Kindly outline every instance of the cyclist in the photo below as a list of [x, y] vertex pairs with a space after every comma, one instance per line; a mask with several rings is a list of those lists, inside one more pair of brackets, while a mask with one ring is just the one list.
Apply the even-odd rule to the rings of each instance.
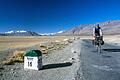
[[102, 46], [104, 43], [103, 39], [103, 35], [101, 27], [99, 25], [98, 23], [95, 27], [94, 29], [93, 27], [93, 45], [94, 43], [96, 45], [95, 41], [96, 43], [95, 39], [96, 41], [96, 36], [99, 36], [102, 43], [101, 42]]

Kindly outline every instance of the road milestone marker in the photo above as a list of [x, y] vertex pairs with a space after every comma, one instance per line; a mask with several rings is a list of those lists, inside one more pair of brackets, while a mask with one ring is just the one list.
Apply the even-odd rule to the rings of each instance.
[[25, 54], [24, 61], [24, 69], [29, 69], [38, 70], [42, 69], [42, 52], [38, 50], [29, 50], [31, 51], [27, 51]]

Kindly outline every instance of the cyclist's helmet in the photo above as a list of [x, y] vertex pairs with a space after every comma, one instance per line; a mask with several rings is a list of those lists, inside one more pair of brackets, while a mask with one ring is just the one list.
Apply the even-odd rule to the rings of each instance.
[[97, 24], [95, 25], [99, 27], [99, 24]]
[[96, 24], [96, 27], [100, 29], [101, 28], [99, 24]]

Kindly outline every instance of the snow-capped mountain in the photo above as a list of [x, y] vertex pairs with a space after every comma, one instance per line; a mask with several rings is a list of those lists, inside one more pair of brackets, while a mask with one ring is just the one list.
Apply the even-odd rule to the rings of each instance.
[[52, 33], [42, 33], [38, 34], [38, 33], [32, 31], [18, 30], [14, 31], [16, 30], [10, 30], [12, 31], [8, 31], [0, 34], [2, 36], [51, 36], [62, 33], [65, 31], [60, 31]]
[[22, 30], [18, 30], [16, 31], [13, 30], [3, 33], [7, 36], [39, 36], [39, 34], [35, 32]]
[[24, 33], [28, 32], [24, 30], [16, 31], [10, 30], [12, 31], [4, 32], [9, 34], [14, 33]]
[[55, 35], [59, 33], [63, 33], [63, 31], [57, 31], [59, 32], [51, 33], [40, 33], [40, 35], [44, 36]]

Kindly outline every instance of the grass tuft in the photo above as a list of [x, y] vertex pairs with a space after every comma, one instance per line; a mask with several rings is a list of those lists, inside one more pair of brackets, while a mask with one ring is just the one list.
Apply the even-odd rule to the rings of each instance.
[[16, 51], [13, 53], [14, 54], [10, 56], [9, 59], [6, 59], [8, 60], [1, 62], [5, 65], [13, 65], [15, 63], [20, 63], [24, 62], [24, 55], [25, 51]]

